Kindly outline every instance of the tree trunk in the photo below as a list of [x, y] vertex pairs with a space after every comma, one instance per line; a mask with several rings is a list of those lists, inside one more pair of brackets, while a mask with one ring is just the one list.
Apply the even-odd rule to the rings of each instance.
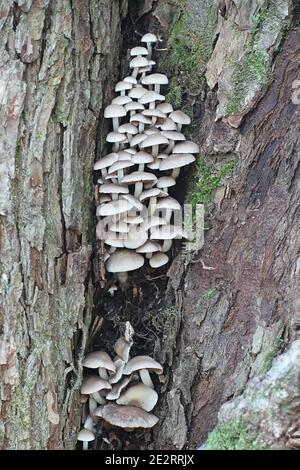
[[[300, 49], [297, 7], [289, 0], [243, 1], [184, 0], [132, 1], [120, 0], [0, 1], [1, 76], [0, 81], [2, 120], [0, 170], [0, 253], [1, 257], [0, 322], [0, 446], [5, 449], [74, 449], [80, 421], [80, 390], [83, 350], [100, 348], [110, 352], [126, 321], [131, 321], [136, 333], [133, 353], [151, 354], [165, 366], [159, 385], [159, 403], [154, 412], [161, 419], [152, 431], [121, 434], [106, 428], [99, 430], [98, 448], [194, 449], [204, 445], [208, 448], [247, 448], [256, 438], [258, 448], [297, 447], [297, 412], [299, 404], [299, 272], [299, 125], [299, 98], [295, 80], [299, 79]], [[197, 163], [189, 173], [183, 171], [174, 194], [182, 202], [205, 203], [205, 242], [202, 250], [190, 252], [178, 244], [169, 270], [162, 269], [157, 277], [146, 268], [131, 275], [128, 284], [111, 297], [106, 293], [111, 281], [98, 278], [98, 248], [94, 242], [95, 227], [92, 166], [101, 153], [106, 132], [102, 122], [103, 108], [111, 99], [120, 57], [124, 63], [128, 48], [138, 43], [141, 34], [151, 29], [161, 38], [155, 58], [159, 69], [171, 78], [167, 100], [193, 114], [191, 137], [202, 148]], [[263, 425], [256, 418], [264, 416]]]
[[93, 288], [91, 281], [91, 256], [94, 237], [93, 214], [93, 165], [95, 158], [96, 137], [101, 148], [99, 131], [103, 106], [111, 96], [111, 86], [116, 80], [119, 53], [121, 19], [126, 13], [127, 1], [93, 0], [17, 0], [1, 0], [0, 5], [1, 76], [0, 193], [0, 254], [1, 258], [0, 325], [0, 447], [6, 449], [39, 449], [74, 448], [80, 417], [78, 390], [81, 379], [81, 360], [91, 316]]

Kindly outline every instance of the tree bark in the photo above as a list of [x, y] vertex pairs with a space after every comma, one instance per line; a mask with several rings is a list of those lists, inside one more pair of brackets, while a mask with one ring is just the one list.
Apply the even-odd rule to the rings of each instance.
[[81, 379], [81, 359], [85, 346], [91, 315], [93, 288], [91, 281], [91, 256], [94, 237], [93, 204], [93, 164], [98, 140], [97, 152], [101, 152], [100, 115], [111, 94], [111, 85], [115, 82], [119, 58], [121, 18], [126, 14], [127, 1], [90, 0], [0, 0], [0, 13], [1, 74], [0, 81], [1, 126], [0, 141], [0, 286], [0, 447], [4, 449], [41, 449], [74, 448], [80, 418], [78, 390]]

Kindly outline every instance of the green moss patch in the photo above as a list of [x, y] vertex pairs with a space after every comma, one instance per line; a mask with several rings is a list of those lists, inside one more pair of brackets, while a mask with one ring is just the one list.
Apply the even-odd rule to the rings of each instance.
[[218, 424], [214, 430], [209, 434], [206, 443], [206, 449], [209, 450], [266, 450], [267, 448], [256, 436], [255, 440], [251, 435], [245, 423], [241, 421], [230, 421]]

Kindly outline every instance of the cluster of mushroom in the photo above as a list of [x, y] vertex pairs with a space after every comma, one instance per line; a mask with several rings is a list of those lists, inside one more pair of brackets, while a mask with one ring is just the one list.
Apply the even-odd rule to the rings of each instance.
[[90, 373], [84, 377], [81, 389], [83, 405], [83, 429], [79, 432], [78, 440], [83, 442], [83, 450], [88, 449], [88, 443], [94, 440], [97, 422], [101, 420], [109, 425], [123, 428], [128, 431], [138, 428], [151, 428], [158, 422], [158, 418], [150, 412], [155, 406], [159, 397], [154, 389], [154, 385], [151, 378], [150, 373], [162, 374], [164, 368], [149, 356], [136, 356], [130, 360], [130, 349], [133, 343], [124, 337], [120, 337], [114, 345], [115, 357], [113, 361], [105, 351], [97, 351], [87, 354], [83, 362], [84, 367], [98, 371], [96, 373]]
[[154, 34], [148, 33], [141, 40], [146, 46], [133, 47], [130, 52], [132, 59], [129, 65], [133, 73], [116, 84], [115, 91], [119, 94], [105, 110], [103, 117], [112, 119], [113, 130], [107, 135], [106, 141], [112, 145], [112, 151], [95, 163], [94, 169], [101, 172], [101, 176], [98, 180], [99, 186], [99, 205], [97, 209], [97, 238], [104, 241], [106, 245], [105, 259], [107, 272], [115, 273], [120, 282], [126, 282], [128, 271], [137, 269], [144, 265], [145, 257], [149, 259], [150, 267], [158, 268], [166, 264], [169, 259], [166, 253], [171, 249], [173, 238], [182, 238], [184, 234], [181, 227], [172, 224], [173, 211], [180, 211], [181, 207], [177, 200], [169, 195], [169, 188], [175, 185], [181, 168], [195, 161], [194, 154], [200, 151], [195, 143], [186, 140], [182, 132], [182, 126], [190, 124], [190, 118], [180, 110], [174, 111], [172, 105], [165, 102], [165, 98], [161, 92], [161, 86], [168, 84], [168, 77], [159, 73], [152, 73], [152, 68], [155, 63], [151, 58], [153, 44], [158, 40]]

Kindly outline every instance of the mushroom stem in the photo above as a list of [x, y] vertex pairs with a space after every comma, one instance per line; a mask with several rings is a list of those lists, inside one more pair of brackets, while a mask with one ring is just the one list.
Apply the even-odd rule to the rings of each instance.
[[[102, 378], [104, 380], [108, 380], [108, 374], [105, 368], [101, 367], [100, 368], [99, 366], [98, 371], [100, 378]], [[96, 398], [95, 399], [97, 402]]]
[[167, 252], [171, 249], [172, 245], [172, 240], [166, 240], [163, 242], [162, 249], [161, 251], [165, 253], [166, 252]]
[[147, 59], [150, 60], [151, 60], [152, 56], [152, 48], [151, 43], [147, 43], [147, 48], [148, 52]]
[[132, 76], [134, 78], [136, 78], [138, 74], [139, 68], [140, 67], [137, 67], [133, 69]]
[[82, 448], [82, 450], [88, 450], [88, 443], [89, 445], [88, 441], [83, 441]]
[[168, 146], [164, 152], [164, 153], [169, 154], [171, 153], [175, 145], [175, 141], [173, 141], [171, 140]]
[[144, 123], [140, 122], [139, 123], [139, 129], [138, 127], [139, 133], [143, 133], [144, 131]]
[[[148, 370], [146, 369], [140, 369], [139, 372], [140, 377], [142, 382], [147, 386], [153, 389], [154, 389], [154, 385], [151, 378]], [[152, 256], [152, 253], [151, 254]]]
[[143, 172], [144, 172], [144, 168], [145, 164], [144, 163], [140, 163], [142, 164], [139, 164], [138, 169], [138, 171]]
[[143, 190], [143, 182], [139, 181], [141, 182], [137, 182], [135, 185], [134, 197], [138, 199]]
[[113, 131], [116, 132], [117, 132], [119, 125], [119, 121], [118, 117], [114, 117], [113, 120]]
[[125, 90], [121, 90], [120, 95], [121, 96], [125, 96]]
[[157, 157], [158, 156], [159, 146], [160, 145], [156, 145], [152, 146], [152, 155], [153, 157]]
[[105, 405], [107, 402], [104, 397], [101, 396], [99, 392], [100, 391], [93, 393], [92, 396], [95, 401], [99, 404], [101, 405]]
[[116, 275], [117, 280], [121, 283], [119, 284], [125, 284], [128, 278], [128, 272], [120, 272], [116, 273]]
[[148, 212], [150, 216], [150, 218], [154, 215], [156, 208], [156, 204], [157, 198], [155, 197], [151, 197], [149, 201]]
[[115, 142], [113, 145], [113, 149], [116, 153], [117, 152], [120, 150], [120, 144], [119, 142]]
[[155, 84], [154, 87], [154, 91], [159, 94], [160, 94], [160, 86], [162, 85], [158, 84]]
[[180, 168], [176, 168], [172, 170], [171, 177], [175, 179], [179, 176], [180, 172]]

